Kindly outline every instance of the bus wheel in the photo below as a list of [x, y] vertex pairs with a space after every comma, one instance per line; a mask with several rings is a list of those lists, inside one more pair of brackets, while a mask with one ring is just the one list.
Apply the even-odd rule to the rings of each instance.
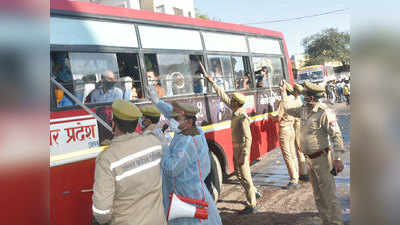
[[223, 177], [221, 165], [219, 161], [217, 156], [212, 152], [210, 152], [211, 168], [210, 174], [209, 175], [206, 179], [206, 183], [210, 192], [216, 203], [218, 200], [220, 192], [221, 194], [222, 188], [222, 183]]

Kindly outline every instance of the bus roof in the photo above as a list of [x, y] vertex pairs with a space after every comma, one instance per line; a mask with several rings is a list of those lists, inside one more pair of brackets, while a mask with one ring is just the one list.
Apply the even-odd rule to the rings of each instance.
[[283, 35], [281, 32], [259, 28], [248, 26], [203, 19], [184, 17], [185, 16], [172, 15], [144, 10], [137, 10], [119, 7], [98, 4], [96, 3], [65, 0], [50, 0], [50, 7], [53, 12], [72, 12], [71, 15], [76, 15], [81, 16], [86, 14], [109, 17], [127, 18], [144, 21], [149, 21], [187, 25], [221, 30], [230, 31], [260, 35], [264, 35], [282, 38], [283, 40]]

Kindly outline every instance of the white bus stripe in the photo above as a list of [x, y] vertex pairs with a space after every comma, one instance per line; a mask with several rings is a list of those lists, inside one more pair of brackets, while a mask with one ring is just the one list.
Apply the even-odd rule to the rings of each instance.
[[111, 163], [110, 168], [110, 170], [112, 170], [117, 167], [122, 165], [127, 162], [132, 160], [138, 158], [155, 151], [163, 149], [161, 145], [157, 145], [143, 150], [139, 152], [132, 154], [119, 160], [115, 162]]
[[154, 161], [141, 166], [134, 169], [129, 170], [118, 176], [116, 176], [116, 180], [119, 181], [127, 177], [131, 176], [144, 170], [148, 169], [157, 165], [160, 163], [161, 159], [158, 159]]

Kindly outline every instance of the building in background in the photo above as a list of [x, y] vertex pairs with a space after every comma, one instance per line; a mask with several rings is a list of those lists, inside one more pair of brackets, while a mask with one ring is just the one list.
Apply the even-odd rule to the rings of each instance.
[[154, 12], [178, 15], [189, 17], [195, 17], [194, 4], [194, 0], [79, 0], [77, 1], [92, 2], [101, 4], [133, 9], [154, 11]]

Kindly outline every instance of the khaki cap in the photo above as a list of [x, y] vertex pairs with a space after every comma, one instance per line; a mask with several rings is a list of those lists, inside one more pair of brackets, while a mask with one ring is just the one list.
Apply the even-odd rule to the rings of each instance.
[[299, 84], [294, 84], [294, 89], [301, 93], [303, 93], [301, 92], [305, 89]]
[[171, 112], [169, 116], [174, 117], [178, 116], [180, 114], [182, 115], [195, 116], [200, 110], [196, 107], [191, 104], [178, 102], [172, 102], [172, 105], [175, 111], [180, 111], [178, 112]]
[[146, 105], [148, 106], [144, 106], [140, 108], [140, 110], [144, 116], [156, 117], [160, 117], [161, 113], [156, 106], [152, 105]]
[[241, 104], [244, 104], [246, 101], [246, 96], [245, 96], [242, 94], [236, 92], [232, 94], [233, 99], [234, 99]]
[[305, 81], [304, 83], [306, 90], [306, 91], [311, 92], [311, 93], [317, 95], [315, 94], [320, 94], [326, 91], [325, 90], [325, 89], [318, 85], [310, 82], [311, 81]]
[[119, 119], [123, 120], [132, 121], [137, 120], [138, 118], [143, 116], [141, 112], [137, 106], [132, 103], [131, 102], [119, 99], [115, 101], [114, 101], [112, 105], [113, 115]]

